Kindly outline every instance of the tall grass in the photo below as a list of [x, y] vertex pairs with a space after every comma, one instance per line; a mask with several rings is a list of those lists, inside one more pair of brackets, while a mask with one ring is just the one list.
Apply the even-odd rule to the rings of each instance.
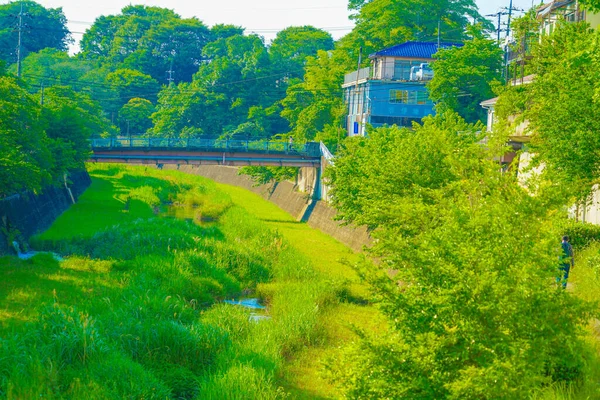
[[[588, 328], [589, 333], [585, 353], [585, 368], [582, 374], [583, 378], [575, 382], [569, 383], [556, 383], [542, 390], [534, 396], [532, 400], [591, 400], [600, 398], [600, 320], [592, 320]], [[600, 243], [590, 239], [585, 234], [580, 238], [575, 237], [580, 246], [576, 248], [575, 266], [570, 275], [568, 288], [574, 295], [593, 302], [600, 306]], [[579, 226], [578, 234], [584, 228], [585, 232], [596, 232], [598, 228]]]
[[[59, 264], [49, 256], [39, 255], [28, 261], [8, 257], [0, 260], [0, 267], [8, 278], [0, 292], [8, 301], [5, 312], [0, 315], [0, 396], [12, 398], [161, 398], [204, 399], [281, 398], [286, 396], [279, 382], [283, 366], [302, 348], [324, 342], [323, 315], [347, 292], [346, 279], [332, 278], [288, 243], [282, 235], [237, 205], [211, 181], [177, 172], [119, 166], [94, 165], [89, 167], [94, 183], [74, 207], [58, 219], [51, 229], [31, 241], [36, 249], [58, 252], [68, 258]], [[267, 303], [269, 320], [251, 321], [249, 311], [220, 303], [223, 299], [252, 294]], [[192, 210], [194, 217], [184, 220], [165, 217], [165, 208], [174, 206]]]

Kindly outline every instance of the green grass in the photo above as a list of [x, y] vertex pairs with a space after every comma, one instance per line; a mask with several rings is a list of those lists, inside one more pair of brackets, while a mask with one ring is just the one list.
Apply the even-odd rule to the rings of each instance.
[[[323, 375], [322, 361], [353, 337], [352, 324], [378, 329], [370, 308], [346, 300], [366, 297], [366, 292], [349, 265], [357, 256], [337, 241], [294, 220], [278, 208], [248, 192], [175, 171], [160, 171], [150, 168], [90, 165], [93, 185], [69, 211], [62, 215], [48, 231], [31, 240], [34, 248], [59, 252], [66, 260], [59, 263], [43, 253], [25, 262], [12, 257], [0, 258], [0, 267], [5, 277], [0, 293], [4, 300], [0, 315], [0, 396], [10, 398], [180, 398], [191, 399], [284, 398], [334, 398], [340, 396]], [[219, 301], [247, 294], [259, 295], [268, 305], [269, 321], [249, 322], [249, 312]]]
[[[218, 184], [218, 188], [225, 193], [229, 194], [233, 202], [261, 220], [267, 225], [281, 234], [312, 266], [324, 278], [324, 282], [333, 289], [334, 296], [316, 317], [315, 324], [319, 327], [320, 333], [319, 341], [303, 348], [288, 358], [281, 376], [281, 383], [294, 399], [341, 398], [341, 394], [327, 377], [326, 363], [338, 359], [337, 355], [343, 352], [344, 346], [357, 339], [354, 327], [373, 332], [382, 331], [387, 325], [385, 319], [374, 307], [363, 304], [370, 299], [367, 288], [362, 284], [351, 265], [357, 262], [360, 256], [335, 239], [298, 221], [275, 205], [264, 200], [256, 194], [234, 186]], [[260, 285], [258, 290], [269, 291], [269, 285]], [[353, 300], [359, 300], [359, 304], [355, 304]]]
[[[536, 400], [591, 400], [600, 398], [600, 321], [596, 320], [590, 322], [588, 329], [588, 352], [585, 356], [587, 363], [583, 379], [573, 384], [558, 383], [546, 388], [532, 398]], [[570, 273], [568, 290], [580, 298], [600, 304], [600, 243], [594, 241], [588, 246], [576, 251], [575, 267]]]

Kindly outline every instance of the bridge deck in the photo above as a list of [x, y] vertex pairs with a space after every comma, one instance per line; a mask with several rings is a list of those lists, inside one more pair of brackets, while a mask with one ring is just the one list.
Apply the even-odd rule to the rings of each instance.
[[194, 165], [213, 164], [233, 166], [283, 166], [306, 167], [319, 167], [321, 163], [321, 151], [319, 143], [310, 142], [305, 144], [291, 144], [283, 142], [236, 140], [161, 138], [108, 138], [106, 139], [92, 139], [92, 146], [93, 154], [89, 159], [94, 162], [144, 164], [185, 164]]

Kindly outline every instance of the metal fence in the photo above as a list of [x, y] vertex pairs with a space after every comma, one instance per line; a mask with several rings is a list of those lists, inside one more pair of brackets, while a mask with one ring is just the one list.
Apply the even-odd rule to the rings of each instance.
[[320, 144], [315, 142], [301, 143], [296, 144], [278, 141], [252, 140], [225, 140], [205, 138], [163, 138], [116, 137], [112, 138], [99, 138], [91, 140], [91, 147], [96, 150], [140, 149], [171, 150], [185, 150], [245, 152], [288, 154], [295, 154], [313, 157], [320, 157], [321, 153], [320, 148]]

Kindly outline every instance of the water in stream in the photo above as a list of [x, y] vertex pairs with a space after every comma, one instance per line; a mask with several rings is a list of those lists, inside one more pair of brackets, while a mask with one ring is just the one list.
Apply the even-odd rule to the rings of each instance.
[[55, 253], [45, 252], [32, 251], [22, 252], [20, 247], [17, 241], [13, 241], [13, 247], [19, 258], [23, 260], [27, 260], [33, 257], [38, 254], [51, 254], [54, 258], [54, 259], [58, 261], [62, 261], [63, 259], [61, 256]]

